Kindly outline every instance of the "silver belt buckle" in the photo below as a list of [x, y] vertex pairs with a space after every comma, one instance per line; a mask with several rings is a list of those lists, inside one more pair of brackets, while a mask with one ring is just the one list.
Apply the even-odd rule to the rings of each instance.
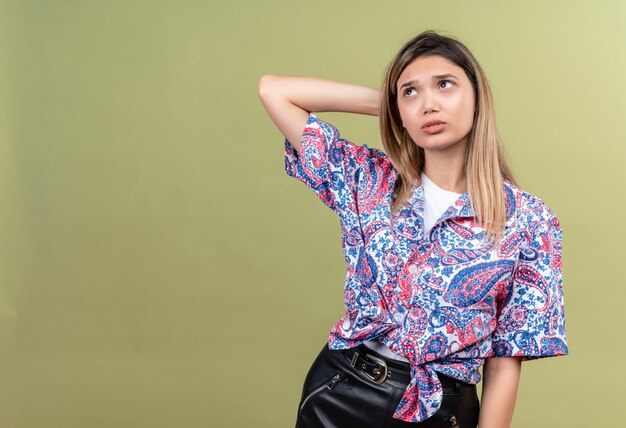
[[376, 384], [382, 384], [387, 377], [388, 373], [388, 369], [387, 365], [385, 361], [379, 358], [373, 356], [369, 354], [366, 354], [366, 358], [368, 358], [372, 360], [381, 366], [382, 366], [382, 371], [377, 368], [373, 369], [375, 376], [373, 376], [368, 373], [364, 371], [364, 374], [369, 378]]

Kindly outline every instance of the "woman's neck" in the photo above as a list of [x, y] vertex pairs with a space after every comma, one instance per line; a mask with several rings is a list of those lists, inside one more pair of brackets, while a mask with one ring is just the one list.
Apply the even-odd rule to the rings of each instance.
[[461, 194], [467, 192], [467, 183], [465, 174], [463, 170], [464, 164], [464, 156], [455, 155], [443, 152], [425, 151], [425, 160], [423, 172], [431, 181], [441, 188], [445, 190]]

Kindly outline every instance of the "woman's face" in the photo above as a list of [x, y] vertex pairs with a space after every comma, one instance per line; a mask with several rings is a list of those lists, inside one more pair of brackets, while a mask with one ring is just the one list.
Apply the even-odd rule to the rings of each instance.
[[[403, 124], [413, 141], [426, 151], [441, 151], [453, 149], [462, 149], [463, 153], [467, 144], [467, 138], [473, 124], [475, 98], [472, 85], [462, 68], [442, 56], [441, 55], [419, 56], [403, 70], [396, 84], [398, 106]], [[433, 121], [440, 123], [430, 126], [426, 126]]]

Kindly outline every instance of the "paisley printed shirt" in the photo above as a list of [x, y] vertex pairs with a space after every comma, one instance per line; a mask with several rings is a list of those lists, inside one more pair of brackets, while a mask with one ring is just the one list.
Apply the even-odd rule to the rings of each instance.
[[398, 174], [383, 151], [342, 139], [337, 129], [311, 113], [306, 124], [299, 153], [284, 139], [285, 171], [312, 189], [323, 203], [338, 215], [342, 233], [342, 247], [347, 267], [344, 289], [345, 314], [332, 327], [328, 338], [329, 348], [334, 350], [350, 348], [375, 338], [410, 361], [411, 379], [393, 416], [408, 422], [419, 422], [434, 414], [442, 402], [442, 389], [436, 371], [472, 384], [481, 380], [479, 369], [488, 357], [517, 356], [527, 360], [567, 354], [562, 285], [562, 229], [554, 212], [540, 199], [524, 191], [505, 180], [503, 186], [507, 213], [503, 244], [497, 248], [486, 241], [484, 229], [477, 223], [467, 192], [461, 195], [443, 214], [425, 236], [423, 215], [424, 201], [422, 184], [415, 184], [410, 198], [399, 213], [392, 216], [390, 211], [392, 191]]

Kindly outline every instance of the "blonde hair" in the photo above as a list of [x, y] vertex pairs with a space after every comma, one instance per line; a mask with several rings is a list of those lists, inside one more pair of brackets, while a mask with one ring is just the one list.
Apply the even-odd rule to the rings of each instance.
[[422, 33], [410, 40], [403, 46], [390, 63], [386, 71], [381, 90], [380, 131], [384, 147], [394, 167], [399, 174], [394, 191], [394, 198], [392, 204], [392, 215], [399, 211], [409, 198], [415, 181], [420, 179], [420, 175], [424, 165], [424, 150], [415, 144], [402, 124], [397, 102], [397, 80], [405, 68], [419, 56], [430, 55], [439, 55], [451, 61], [463, 69], [473, 86], [476, 101], [473, 125], [469, 134], [464, 166], [470, 203], [477, 219], [485, 229], [487, 238], [495, 244], [499, 243], [503, 235], [506, 221], [506, 211], [503, 178], [517, 186], [497, 133], [494, 107], [492, 95], [488, 82], [479, 64], [467, 47], [454, 38], [441, 35], [429, 30]]

